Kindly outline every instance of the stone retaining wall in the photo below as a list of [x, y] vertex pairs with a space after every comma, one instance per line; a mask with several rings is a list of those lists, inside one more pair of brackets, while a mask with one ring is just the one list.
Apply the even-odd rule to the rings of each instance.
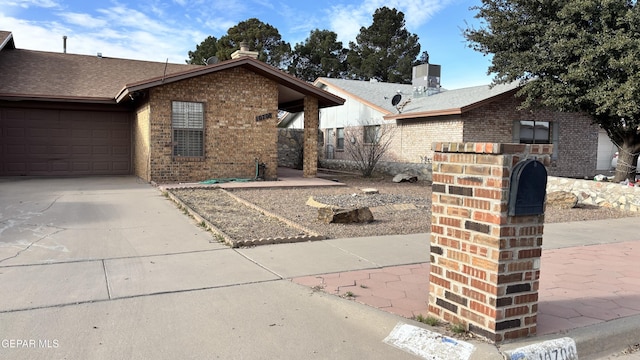
[[297, 169], [302, 169], [303, 161], [303, 139], [304, 135], [302, 129], [288, 129], [278, 128], [278, 166]]
[[[401, 173], [407, 173], [411, 175], [417, 176], [420, 181], [432, 181], [432, 163], [412, 163], [390, 162], [381, 162], [376, 165], [375, 172], [382, 173], [394, 176]], [[321, 168], [344, 171], [355, 172], [359, 172], [354, 161], [334, 159], [320, 159], [319, 164]]]
[[608, 182], [600, 182], [592, 180], [573, 179], [569, 178], [549, 177], [547, 184], [547, 193], [555, 191], [566, 191], [575, 194], [578, 198], [578, 202], [582, 204], [615, 208], [620, 210], [633, 211], [640, 211], [640, 186], [631, 186]]
[[[278, 128], [278, 166], [296, 169], [303, 169], [303, 157], [304, 137], [304, 133], [303, 129]], [[322, 159], [324, 155], [322, 151], [323, 135], [322, 131], [318, 131], [318, 160]]]

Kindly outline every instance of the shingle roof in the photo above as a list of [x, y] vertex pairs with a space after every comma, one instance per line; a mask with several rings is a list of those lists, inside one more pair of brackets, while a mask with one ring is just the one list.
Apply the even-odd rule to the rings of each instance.
[[[493, 99], [498, 96], [505, 95], [515, 91], [519, 86], [519, 82], [493, 86], [485, 85], [452, 90], [446, 90], [427, 96], [414, 96], [414, 90], [413, 85], [325, 78], [319, 78], [316, 82], [317, 86], [325, 85], [345, 92], [365, 103], [375, 106], [386, 111], [385, 119], [398, 119], [460, 113], [471, 109]], [[391, 103], [392, 97], [399, 92], [402, 96], [401, 104], [410, 99], [402, 110], [402, 114], [398, 114], [397, 110]]]
[[0, 51], [0, 97], [27, 97], [57, 99], [77, 99], [115, 101], [115, 97], [125, 84], [164, 75], [166, 66], [166, 73], [173, 73], [203, 66], [182, 64], [167, 64], [160, 62], [153, 62], [83, 55], [48, 52], [18, 49], [6, 50]]
[[321, 77], [316, 80], [316, 86], [325, 85], [342, 91], [362, 101], [379, 108], [388, 114], [396, 113], [395, 107], [391, 103], [392, 97], [398, 93], [409, 94], [414, 90], [412, 85], [381, 82], [375, 82], [354, 80], [338, 79]]
[[83, 102], [114, 103], [128, 99], [129, 94], [163, 84], [182, 80], [236, 67], [242, 67], [278, 82], [279, 108], [286, 111], [297, 112], [304, 110], [304, 97], [311, 96], [317, 98], [319, 108], [344, 104], [344, 100], [338, 96], [323, 90], [269, 65], [246, 56], [209, 66], [142, 61], [117, 58], [16, 49], [10, 32], [0, 31], [0, 45], [9, 44], [5, 49], [0, 46], [0, 99], [22, 100], [27, 99]]
[[321, 108], [344, 104], [344, 100], [338, 96], [314, 86], [283, 71], [256, 59], [248, 56], [244, 56], [239, 58], [225, 61], [215, 64], [191, 69], [184, 71], [146, 79], [138, 82], [128, 83], [117, 96], [118, 101], [119, 100], [134, 92], [161, 85], [165, 83], [169, 83], [228, 69], [239, 67], [244, 68], [274, 81], [278, 84], [278, 95], [279, 109], [291, 112], [299, 112], [304, 110], [304, 98], [308, 95], [315, 97], [318, 101], [318, 106]]

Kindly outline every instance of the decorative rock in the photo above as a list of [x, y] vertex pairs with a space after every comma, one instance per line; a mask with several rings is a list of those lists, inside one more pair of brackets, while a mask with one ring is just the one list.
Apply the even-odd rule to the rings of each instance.
[[398, 183], [406, 181], [413, 183], [417, 181], [418, 180], [417, 176], [412, 175], [405, 173], [402, 173], [395, 175], [392, 181], [396, 183]]
[[622, 210], [631, 211], [640, 211], [640, 186], [636, 186], [632, 187], [609, 182], [587, 181], [579, 179], [572, 179], [553, 177], [549, 177], [547, 185], [547, 193], [561, 190], [578, 194], [580, 204], [593, 205], [605, 207], [610, 207]]
[[307, 199], [306, 205], [313, 207], [320, 208], [333, 208], [335, 209], [336, 207], [326, 204], [321, 203], [317, 201], [311, 196], [308, 200]]
[[367, 223], [374, 221], [373, 216], [369, 208], [365, 207], [352, 209], [339, 209], [326, 207], [318, 208], [318, 220], [322, 221], [327, 224], [330, 223]]
[[574, 194], [569, 192], [563, 191], [556, 191], [547, 194], [546, 202], [547, 206], [565, 208], [571, 208], [575, 207], [578, 202], [578, 197]]

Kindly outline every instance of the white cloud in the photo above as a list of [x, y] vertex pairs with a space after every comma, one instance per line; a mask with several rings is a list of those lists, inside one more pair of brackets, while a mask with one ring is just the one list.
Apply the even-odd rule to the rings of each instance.
[[[268, 0], [254, 0], [243, 2], [223, 0], [174, 0], [170, 2], [159, 0], [149, 0], [145, 3], [137, 4], [111, 1], [105, 5], [93, 5], [98, 9], [62, 12], [62, 8], [67, 6], [58, 0], [0, 0], [0, 4], [11, 4], [24, 7], [37, 6], [58, 9], [50, 12], [52, 16], [48, 21], [25, 20], [27, 13], [12, 15], [5, 8], [0, 6], [0, 23], [3, 30], [13, 31], [17, 48], [35, 49], [46, 51], [62, 51], [62, 35], [68, 35], [68, 52], [93, 55], [101, 51], [104, 56], [161, 61], [167, 60], [182, 63], [187, 57], [188, 51], [192, 50], [209, 35], [220, 37], [231, 27], [252, 17], [256, 17], [278, 28], [284, 40], [294, 45], [308, 37], [310, 31], [316, 28], [332, 30], [338, 34], [338, 39], [347, 48], [349, 41], [354, 41], [362, 26], [370, 26], [375, 9], [385, 6], [404, 12], [408, 30], [414, 33], [440, 10], [452, 1], [458, 2], [463, 0], [416, 0], [412, 1], [388, 0], [363, 0], [351, 5], [338, 5], [302, 14], [296, 6]], [[261, 14], [269, 14], [264, 19]]]
[[349, 41], [354, 41], [359, 32], [361, 27], [367, 27], [371, 25], [373, 20], [373, 15], [377, 9], [383, 7], [394, 8], [400, 11], [404, 14], [407, 30], [412, 33], [416, 33], [417, 29], [429, 21], [435, 14], [443, 9], [449, 4], [456, 0], [425, 0], [413, 1], [391, 0], [387, 1], [383, 0], [365, 0], [358, 5], [342, 5], [332, 6], [328, 11], [328, 18], [331, 30], [337, 33], [340, 39], [346, 46]]
[[195, 33], [191, 30], [174, 30], [169, 37], [168, 32], [153, 33], [130, 27], [128, 31], [106, 27], [100, 29], [81, 27], [72, 27], [63, 25], [58, 22], [37, 23], [0, 15], [0, 22], [5, 30], [12, 31], [16, 47], [22, 49], [57, 52], [63, 52], [63, 35], [68, 36], [67, 43], [67, 52], [76, 54], [95, 55], [99, 52], [106, 57], [112, 57], [164, 62], [167, 58], [171, 63], [184, 63], [188, 56], [188, 51], [194, 49], [196, 43], [194, 38], [199, 38], [198, 43], [206, 36]]
[[[214, 33], [226, 34], [228, 29], [238, 24], [238, 22], [231, 21], [223, 17], [216, 17], [214, 18], [200, 19], [198, 20], [202, 25], [208, 29], [212, 29]], [[205, 37], [210, 35], [207, 35], [200, 40], [204, 40]], [[217, 36], [218, 38], [221, 36]]]
[[69, 30], [65, 27], [56, 22], [38, 23], [33, 23], [29, 21], [17, 19], [12, 17], [8, 17], [0, 14], [0, 24], [2, 24], [2, 30], [12, 31], [16, 47], [21, 48], [46, 51], [62, 51], [62, 36], [66, 34]]
[[59, 2], [52, 0], [0, 0], [0, 5], [7, 6], [12, 6], [24, 8], [35, 7], [50, 8], [54, 8], [59, 7]]
[[271, 10], [275, 10], [276, 8], [272, 3], [272, 1], [270, 0], [253, 0], [253, 2], [260, 6], [267, 8]]
[[90, 28], [102, 27], [107, 25], [107, 22], [105, 20], [96, 18], [88, 14], [78, 13], [61, 13], [57, 14], [68, 23], [74, 25]]
[[439, 12], [453, 2], [453, 0], [420, 0], [422, 1], [409, 2], [405, 2], [399, 5], [398, 9], [404, 13], [408, 30], [419, 28], [426, 23]]
[[112, 27], [118, 27], [138, 29], [152, 33], [167, 32], [170, 30], [168, 26], [147, 16], [147, 15], [137, 10], [136, 10], [122, 6], [117, 6], [109, 8], [97, 10]]

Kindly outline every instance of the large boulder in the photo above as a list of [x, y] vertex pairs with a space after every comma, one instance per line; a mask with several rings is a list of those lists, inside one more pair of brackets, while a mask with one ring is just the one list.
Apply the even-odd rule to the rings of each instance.
[[406, 173], [401, 173], [396, 175], [395, 175], [393, 179], [392, 180], [393, 182], [398, 183], [407, 181], [413, 183], [417, 181], [418, 177], [415, 175], [410, 174]]
[[369, 208], [365, 207], [350, 209], [344, 209], [329, 207], [320, 207], [318, 210], [318, 220], [322, 221], [327, 224], [332, 223], [366, 223], [374, 221], [373, 215]]
[[558, 207], [567, 209], [572, 208], [576, 206], [578, 202], [578, 196], [570, 192], [562, 191], [555, 191], [547, 194], [546, 197], [546, 205], [552, 207]]

